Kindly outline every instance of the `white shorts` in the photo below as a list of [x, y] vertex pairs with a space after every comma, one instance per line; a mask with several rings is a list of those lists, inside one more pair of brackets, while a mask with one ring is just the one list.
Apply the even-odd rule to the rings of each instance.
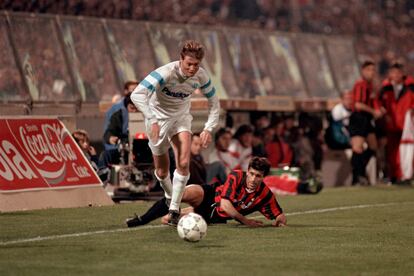
[[[168, 150], [170, 146], [171, 140], [173, 136], [181, 132], [185, 132], [186, 131], [191, 133], [191, 123], [193, 118], [191, 114], [186, 114], [178, 118], [173, 118], [161, 120], [157, 120], [160, 127], [160, 132], [158, 141], [154, 144], [150, 138], [148, 144], [151, 150], [153, 155], [159, 156], [165, 154]], [[147, 136], [150, 137], [151, 129], [149, 122], [145, 119], [145, 124], [146, 128]]]

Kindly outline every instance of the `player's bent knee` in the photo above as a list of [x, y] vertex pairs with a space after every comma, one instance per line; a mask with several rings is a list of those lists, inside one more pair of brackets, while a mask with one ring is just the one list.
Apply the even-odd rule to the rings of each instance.
[[161, 179], [165, 179], [168, 176], [169, 172], [168, 170], [164, 170], [164, 169], [159, 168], [157, 169], [156, 170], [156, 176]]
[[183, 195], [182, 202], [188, 203], [189, 204], [194, 207], [196, 207], [200, 205], [202, 201], [204, 196], [204, 192], [203, 188], [199, 185], [195, 184], [191, 184], [186, 187]]
[[185, 161], [181, 161], [177, 164], [177, 168], [178, 168], [182, 171], [189, 171], [189, 161], [187, 160]]

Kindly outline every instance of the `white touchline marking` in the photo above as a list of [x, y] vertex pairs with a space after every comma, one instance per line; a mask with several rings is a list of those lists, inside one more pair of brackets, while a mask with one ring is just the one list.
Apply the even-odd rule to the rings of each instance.
[[149, 225], [140, 227], [132, 228], [121, 228], [110, 230], [103, 230], [88, 232], [84, 232], [68, 234], [56, 235], [42, 237], [38, 237], [25, 239], [11, 240], [12, 241], [1, 242], [0, 245], [6, 245], [22, 243], [39, 241], [52, 240], [64, 238], [86, 236], [98, 234], [104, 234], [111, 233], [124, 232], [140, 230], [149, 229], [154, 228], [167, 227], [167, 225]]
[[[291, 216], [307, 214], [311, 214], [322, 213], [338, 211], [343, 210], [359, 209], [363, 208], [378, 207], [382, 207], [395, 205], [412, 204], [414, 203], [414, 202], [394, 202], [390, 203], [370, 204], [347, 206], [337, 207], [321, 209], [317, 209], [305, 211], [296, 212], [288, 213], [284, 214], [287, 216]], [[256, 217], [251, 217], [254, 218], [259, 218], [264, 216], [254, 216]]]
[[[74, 233], [70, 234], [54, 235], [48, 236], [14, 240], [8, 241], [0, 242], [0, 246], [32, 242], [49, 240], [53, 240], [65, 238], [77, 237], [94, 235], [99, 234], [103, 234], [134, 231], [165, 227], [171, 227], [166, 225], [148, 225], [140, 227], [132, 228], [121, 228], [110, 230], [103, 230], [87, 232]], [[286, 216], [293, 216], [307, 214], [311, 214], [331, 212], [345, 210], [360, 209], [364, 208], [377, 207], [382, 207], [396, 205], [409, 204], [413, 204], [414, 202], [391, 202], [393, 203], [370, 204], [347, 206], [329, 208], [321, 209], [317, 209], [305, 211], [286, 213]], [[253, 218], [261, 218], [264, 216], [254, 216]]]

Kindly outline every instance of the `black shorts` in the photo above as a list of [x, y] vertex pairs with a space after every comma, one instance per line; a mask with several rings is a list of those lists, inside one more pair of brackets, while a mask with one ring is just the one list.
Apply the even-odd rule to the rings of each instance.
[[387, 134], [386, 129], [386, 125], [385, 118], [383, 117], [375, 121], [375, 132], [376, 136], [378, 139], [381, 138], [386, 137]]
[[220, 216], [218, 214], [216, 210], [215, 197], [215, 186], [213, 185], [201, 185], [202, 189], [203, 187], [204, 195], [203, 200], [201, 204], [196, 208], [194, 208], [194, 212], [200, 215], [205, 219], [208, 224], [215, 223], [226, 223], [227, 219]]
[[371, 133], [375, 133], [374, 126], [372, 120], [373, 118], [371, 114], [366, 112], [353, 112], [350, 117], [349, 128], [349, 132], [351, 137], [355, 136], [359, 136], [366, 137]]

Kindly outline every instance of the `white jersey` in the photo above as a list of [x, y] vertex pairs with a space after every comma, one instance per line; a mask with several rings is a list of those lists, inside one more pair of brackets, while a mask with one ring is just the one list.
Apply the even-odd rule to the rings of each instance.
[[210, 164], [215, 162], [219, 162], [225, 166], [229, 171], [236, 169], [239, 164], [239, 160], [232, 155], [229, 151], [219, 151], [216, 147], [208, 156], [208, 163]]
[[238, 165], [243, 171], [247, 171], [249, 163], [251, 159], [252, 155], [252, 147], [245, 147], [236, 139], [232, 139], [229, 146], [228, 150], [238, 161]]
[[332, 117], [334, 121], [340, 121], [344, 124], [343, 125], [348, 127], [349, 125], [349, 119], [351, 115], [352, 112], [350, 110], [346, 109], [344, 105], [342, 103], [338, 103], [340, 104], [335, 105], [331, 112]]
[[209, 115], [206, 123], [204, 129], [211, 132], [218, 124], [220, 107], [218, 97], [208, 75], [204, 69], [200, 67], [196, 74], [191, 77], [185, 77], [180, 68], [179, 61], [174, 61], [156, 69], [152, 72], [136, 87], [131, 96], [132, 101], [144, 115], [144, 116], [151, 124], [161, 120], [173, 118], [179, 118], [185, 114], [189, 114], [191, 104], [190, 100], [191, 96], [196, 89], [200, 89], [203, 95], [208, 99]]

